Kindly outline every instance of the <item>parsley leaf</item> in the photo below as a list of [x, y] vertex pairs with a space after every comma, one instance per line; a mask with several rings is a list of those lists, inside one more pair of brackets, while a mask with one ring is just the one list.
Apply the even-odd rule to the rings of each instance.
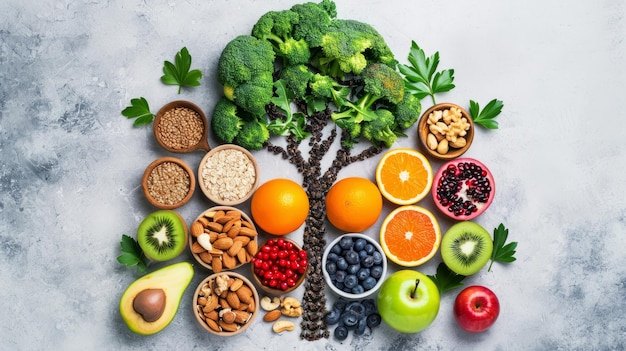
[[148, 259], [143, 252], [137, 241], [133, 238], [123, 233], [120, 244], [122, 253], [121, 255], [117, 257], [118, 262], [127, 266], [130, 267], [137, 264], [137, 269], [141, 272], [145, 272], [149, 263]]
[[434, 95], [438, 93], [450, 91], [456, 86], [453, 84], [454, 76], [454, 69], [448, 69], [437, 72], [437, 68], [439, 63], [439, 54], [437, 51], [431, 56], [427, 58], [424, 52], [419, 46], [413, 40], [408, 58], [411, 66], [400, 64], [398, 66], [399, 71], [405, 76], [405, 89], [420, 99], [422, 99], [427, 96], [431, 96], [434, 105], [436, 103]]
[[441, 294], [459, 287], [464, 284], [461, 283], [465, 276], [457, 274], [452, 271], [442, 262], [438, 266], [435, 275], [428, 275], [428, 277], [432, 279]]
[[154, 114], [151, 113], [148, 102], [145, 98], [142, 97], [138, 98], [134, 98], [130, 100], [131, 105], [127, 107], [121, 112], [123, 116], [125, 116], [130, 119], [132, 118], [136, 118], [133, 124], [133, 126], [137, 127], [142, 125], [146, 125], [152, 122], [154, 118]]
[[486, 105], [482, 111], [481, 111], [478, 103], [470, 99], [470, 108], [469, 113], [474, 123], [478, 124], [486, 128], [491, 129], [498, 129], [498, 123], [494, 118], [499, 115], [503, 107], [503, 102], [497, 99], [493, 99]]
[[294, 98], [293, 93], [287, 88], [283, 80], [278, 80], [273, 83], [276, 90], [276, 95], [270, 100], [274, 105], [285, 114], [285, 120], [279, 118], [270, 120], [267, 126], [268, 130], [273, 134], [285, 136], [291, 134], [298, 140], [303, 140], [311, 134], [305, 130], [306, 124], [306, 115], [301, 112], [293, 112], [291, 106], [291, 102]]
[[517, 259], [513, 256], [515, 255], [518, 242], [511, 242], [505, 245], [508, 235], [508, 229], [501, 223], [498, 227], [494, 229], [494, 246], [492, 254], [491, 262], [487, 271], [491, 271], [491, 267], [494, 262], [500, 262], [509, 263], [514, 261]]
[[199, 86], [202, 75], [202, 71], [195, 69], [190, 71], [192, 58], [185, 46], [176, 55], [174, 64], [168, 61], [164, 61], [163, 73], [165, 74], [161, 77], [161, 81], [165, 84], [172, 85], [179, 85], [178, 93], [179, 95], [183, 86]]

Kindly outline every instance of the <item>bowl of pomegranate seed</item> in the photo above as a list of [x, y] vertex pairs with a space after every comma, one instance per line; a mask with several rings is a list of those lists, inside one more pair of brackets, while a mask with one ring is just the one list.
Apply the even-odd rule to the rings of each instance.
[[300, 286], [304, 280], [309, 266], [307, 252], [300, 247], [297, 243], [289, 239], [280, 237], [278, 238], [272, 238], [264, 242], [259, 248], [256, 254], [251, 261], [251, 265], [253, 281], [266, 293], [274, 295], [280, 295], [291, 292]]

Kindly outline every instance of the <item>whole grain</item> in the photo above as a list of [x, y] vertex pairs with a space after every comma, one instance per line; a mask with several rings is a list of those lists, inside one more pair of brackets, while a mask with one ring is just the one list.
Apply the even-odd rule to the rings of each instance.
[[173, 162], [163, 162], [155, 167], [150, 173], [147, 180], [147, 188], [150, 195], [156, 201], [162, 204], [169, 205], [173, 205], [178, 203], [186, 197], [190, 190], [190, 176], [183, 167]]
[[213, 198], [225, 202], [234, 202], [245, 197], [252, 190], [257, 176], [253, 163], [246, 154], [239, 150], [231, 149], [225, 149], [219, 151], [207, 158], [202, 167], [201, 176], [204, 182], [204, 187]]
[[157, 129], [158, 136], [162, 143], [171, 149], [178, 150], [182, 150], [187, 149], [196, 145], [201, 141], [204, 130], [204, 123], [200, 115], [192, 109], [185, 107], [179, 107], [166, 111], [161, 117]]

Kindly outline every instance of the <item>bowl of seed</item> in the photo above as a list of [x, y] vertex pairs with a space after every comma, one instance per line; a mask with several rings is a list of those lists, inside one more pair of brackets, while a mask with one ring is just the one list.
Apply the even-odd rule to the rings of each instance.
[[239, 209], [228, 206], [215, 206], [204, 211], [191, 223], [189, 231], [189, 246], [193, 257], [201, 266], [216, 273], [233, 270], [251, 261], [258, 251], [258, 233], [254, 224], [248, 215]]
[[474, 134], [474, 124], [468, 112], [458, 105], [451, 103], [439, 103], [428, 109], [421, 117], [418, 123], [418, 136], [423, 149], [429, 155], [437, 159], [448, 160], [456, 158], [465, 153], [469, 148], [473, 140]]
[[233, 272], [222, 272], [213, 274], [205, 278], [197, 287], [194, 294], [192, 303], [195, 317], [202, 328], [213, 334], [221, 336], [232, 336], [242, 333], [251, 325], [259, 311], [259, 296], [257, 290], [247, 278], [240, 274]]
[[160, 209], [175, 209], [187, 203], [191, 198], [194, 192], [196, 184], [195, 176], [191, 169], [183, 160], [173, 157], [166, 156], [155, 159], [145, 170], [142, 179], [142, 186], [144, 194], [149, 203]]
[[205, 155], [200, 163], [198, 171], [198, 181], [200, 188], [205, 196], [211, 201], [219, 205], [230, 206], [234, 206], [242, 203], [249, 199], [259, 184], [259, 168], [257, 162], [252, 154], [244, 148], [233, 144], [224, 144], [214, 148]]
[[159, 145], [168, 151], [176, 153], [185, 153], [197, 150], [202, 150], [209, 151], [208, 138], [208, 125], [206, 116], [200, 107], [190, 101], [178, 100], [170, 102], [162, 107], [155, 116], [153, 127], [154, 136]]

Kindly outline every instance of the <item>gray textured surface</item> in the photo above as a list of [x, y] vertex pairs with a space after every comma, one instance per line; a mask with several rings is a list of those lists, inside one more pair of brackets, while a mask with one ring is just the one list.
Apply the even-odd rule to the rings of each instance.
[[[479, 132], [468, 155], [487, 163], [497, 178], [498, 192], [491, 209], [477, 220], [489, 230], [503, 221], [518, 244], [518, 262], [470, 277], [467, 282], [490, 286], [500, 297], [503, 313], [489, 332], [472, 336], [458, 330], [450, 313], [455, 294], [443, 296], [439, 317], [429, 329], [417, 335], [401, 335], [382, 325], [369, 334], [340, 343], [330, 339], [312, 343], [299, 340], [298, 333], [273, 335], [268, 325], [256, 322], [246, 334], [228, 340], [210, 336], [196, 325], [190, 307], [190, 290], [207, 274], [199, 268], [173, 323], [160, 334], [143, 338], [128, 331], [118, 314], [118, 298], [138, 274], [116, 263], [121, 233], [133, 234], [142, 217], [153, 210], [144, 199], [139, 184], [145, 165], [166, 152], [157, 146], [149, 129], [135, 129], [119, 113], [133, 97], [146, 96], [154, 112], [168, 101], [181, 98], [193, 101], [209, 112], [220, 93], [215, 80], [216, 59], [227, 41], [250, 30], [255, 20], [267, 10], [288, 8], [295, 1], [32, 1], [10, 0], [0, 3], [0, 201], [0, 350], [77, 349], [201, 349], [228, 350], [275, 349], [282, 344], [287, 349], [449, 350], [454, 349], [515, 350], [623, 350], [626, 346], [626, 261], [624, 257], [626, 157], [623, 145], [623, 95], [626, 90], [626, 7], [621, 1], [527, 1], [518, 3], [495, 1], [339, 1], [339, 17], [363, 20], [379, 29], [402, 63], [413, 39], [429, 52], [440, 51], [442, 68], [455, 68], [457, 89], [439, 99], [465, 104], [470, 98], [485, 103], [495, 96], [506, 103], [498, 132]], [[159, 84], [163, 60], [170, 60], [182, 46], [188, 46], [196, 66], [206, 73], [201, 86], [176, 95], [176, 88]], [[257, 153], [264, 181], [280, 175], [300, 180], [296, 170], [264, 151]], [[211, 204], [198, 193], [179, 212], [189, 221]], [[360, 175], [371, 177], [377, 158], [345, 168], [339, 176]], [[181, 156], [194, 167], [203, 155], [199, 152]], [[417, 147], [413, 133], [395, 146]], [[433, 274], [439, 256], [418, 269]], [[441, 220], [444, 231], [452, 223]], [[376, 226], [366, 233], [377, 236]]]

